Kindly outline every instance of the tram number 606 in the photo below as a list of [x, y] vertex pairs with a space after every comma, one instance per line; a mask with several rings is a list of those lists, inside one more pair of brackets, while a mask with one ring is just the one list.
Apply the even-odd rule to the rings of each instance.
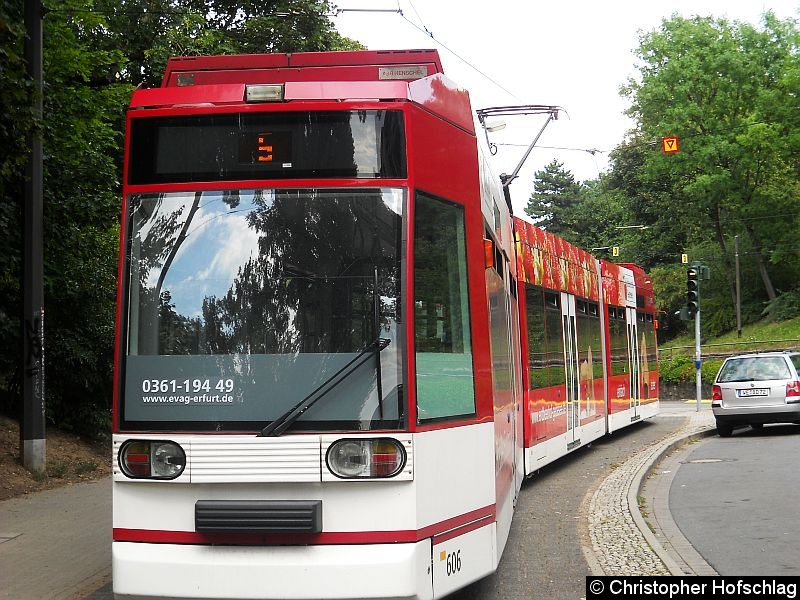
[[461, 566], [460, 549], [454, 553], [448, 553], [446, 556], [446, 572], [448, 576], [450, 576], [460, 571], [461, 570]]

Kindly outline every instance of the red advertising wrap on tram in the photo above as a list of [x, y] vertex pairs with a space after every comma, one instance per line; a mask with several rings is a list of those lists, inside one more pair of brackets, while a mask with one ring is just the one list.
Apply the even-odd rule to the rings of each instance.
[[640, 267], [607, 263], [513, 215], [500, 181], [490, 170], [468, 92], [446, 78], [435, 50], [401, 50], [171, 58], [161, 87], [134, 91], [127, 117], [116, 343], [113, 448], [113, 579], [116, 598], [441, 598], [495, 571], [503, 554], [522, 481], [546, 464], [610, 432], [656, 414], [659, 407], [653, 287]]

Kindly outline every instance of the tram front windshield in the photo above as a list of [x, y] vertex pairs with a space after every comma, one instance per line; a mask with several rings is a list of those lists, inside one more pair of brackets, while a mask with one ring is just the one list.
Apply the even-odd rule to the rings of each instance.
[[133, 194], [128, 199], [127, 224], [125, 354], [122, 364], [122, 427], [141, 430], [258, 431], [307, 398], [322, 395], [292, 426], [292, 431], [401, 428], [404, 422], [402, 390], [403, 335], [400, 317], [402, 226], [405, 192], [398, 188], [351, 188], [343, 189], [251, 189]]

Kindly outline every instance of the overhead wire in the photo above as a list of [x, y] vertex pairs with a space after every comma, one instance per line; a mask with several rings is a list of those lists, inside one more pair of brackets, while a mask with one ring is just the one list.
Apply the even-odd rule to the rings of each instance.
[[[541, 149], [563, 150], [568, 151], [579, 151], [594, 155], [598, 153], [606, 153], [609, 151], [596, 148], [581, 148], [563, 147], [549, 146], [537, 145], [536, 148]], [[530, 144], [514, 143], [506, 143], [498, 142], [497, 146], [522, 147], [526, 147]]]
[[[409, 4], [419, 20], [421, 25], [431, 38], [434, 38], [433, 34], [424, 24], [420, 14], [419, 13], [411, 0], [408, 0]], [[402, 15], [402, 10], [400, 9], [400, 5], [399, 0], [397, 0], [397, 5], [401, 15]]]
[[[425, 35], [464, 64], [510, 96], [519, 101], [516, 95], [465, 58], [437, 38], [429, 28], [425, 25], [421, 16], [411, 0], [407, 1], [419, 20], [420, 25], [416, 24], [405, 15], [400, 5], [400, 0], [397, 0], [397, 8], [393, 9], [383, 8], [337, 8], [331, 13], [320, 13], [319, 16], [334, 17], [339, 16], [344, 13], [389, 13], [398, 14], [411, 26]], [[44, 8], [44, 13], [71, 14], [79, 13], [94, 14], [101, 14], [109, 16], [122, 15], [130, 16], [145, 15], [180, 16], [206, 16], [198, 11], [168, 10], [103, 10], [84, 8]], [[757, 125], [766, 125], [771, 123], [763, 121], [756, 121], [749, 123], [729, 126], [723, 129], [682, 134], [678, 132], [677, 137], [684, 140], [707, 135], [714, 135], [728, 131], [733, 131]], [[621, 143], [615, 148], [635, 149], [643, 147], [658, 147], [661, 142], [657, 140], [643, 140], [629, 144]], [[537, 146], [536, 148], [587, 152], [596, 158], [596, 153], [607, 153], [607, 150]], [[288, 11], [281, 11], [268, 15], [282, 17], [302, 17], [308, 14]], [[496, 145], [511, 146], [527, 146], [527, 144], [500, 143]]]
[[516, 95], [476, 66], [435, 37], [433, 33], [425, 26], [421, 18], [410, 0], [409, 3], [419, 19], [421, 25], [418, 25], [406, 17], [400, 6], [399, 0], [397, 0], [397, 4], [398, 8], [396, 12], [408, 23], [417, 30], [431, 38], [435, 43], [458, 59], [464, 64], [479, 74], [494, 85], [519, 102], [520, 100]]

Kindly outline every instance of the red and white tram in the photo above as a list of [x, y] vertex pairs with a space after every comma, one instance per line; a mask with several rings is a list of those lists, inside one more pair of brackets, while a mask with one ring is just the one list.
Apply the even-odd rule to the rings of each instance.
[[436, 51], [351, 52], [181, 58], [170, 60], [161, 88], [134, 91], [127, 122], [114, 404], [113, 553], [114, 593], [121, 598], [439, 598], [494, 571], [503, 552], [522, 479], [545, 464], [603, 434], [657, 413], [658, 394], [652, 287], [639, 267], [605, 263], [510, 215], [501, 189], [482, 158], [468, 94], [444, 77]]
[[655, 306], [652, 283], [641, 268], [635, 265], [620, 265], [596, 259], [585, 251], [531, 224], [515, 218], [519, 280], [520, 318], [523, 329], [521, 340], [528, 367], [524, 374], [525, 406], [527, 412], [525, 435], [525, 468], [528, 473], [589, 442], [641, 419], [656, 416], [658, 409], [658, 386]]

